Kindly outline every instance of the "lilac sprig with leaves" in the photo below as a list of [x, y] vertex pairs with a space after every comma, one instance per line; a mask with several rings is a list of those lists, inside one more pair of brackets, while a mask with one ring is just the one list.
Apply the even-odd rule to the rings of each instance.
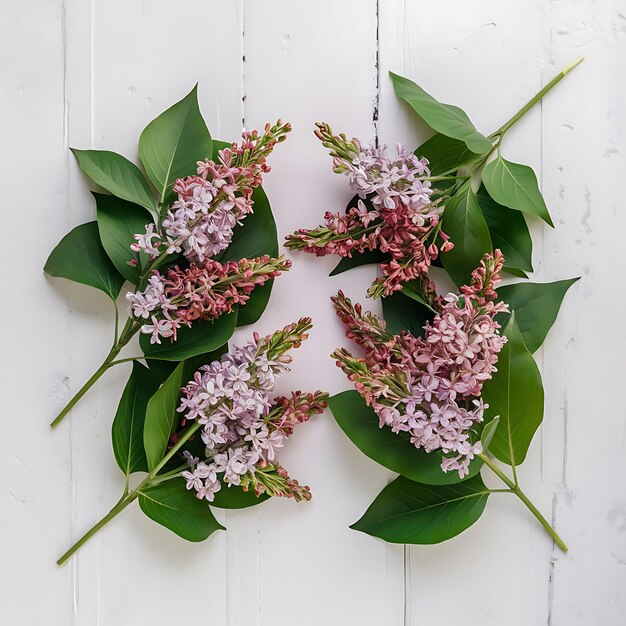
[[[364, 313], [340, 292], [333, 302], [349, 336], [365, 349], [365, 356], [359, 359], [343, 348], [332, 354], [357, 391], [340, 394], [330, 399], [331, 410], [342, 429], [367, 455], [402, 475], [384, 489], [360, 520], [351, 527], [396, 543], [436, 543], [457, 535], [479, 519], [491, 494], [510, 493], [521, 499], [562, 550], [567, 551], [565, 543], [520, 488], [515, 465], [523, 460], [543, 409], [543, 392], [539, 371], [525, 345], [513, 315], [508, 321], [503, 335], [497, 318], [508, 312], [507, 305], [497, 301], [496, 288], [504, 260], [499, 250], [485, 258], [473, 273], [471, 284], [462, 287], [460, 294], [449, 293], [439, 300], [439, 312], [425, 325], [423, 338], [404, 332], [395, 336], [387, 330], [385, 321], [370, 313]], [[507, 485], [502, 489], [489, 489], [478, 474], [484, 463]], [[508, 477], [487, 454], [488, 450], [513, 467], [513, 478]], [[381, 436], [375, 428], [390, 430]], [[437, 522], [445, 516], [446, 525]]]
[[[257, 321], [268, 303], [273, 279], [290, 268], [290, 262], [279, 257], [276, 227], [269, 204], [261, 186], [263, 175], [270, 171], [267, 159], [276, 145], [284, 141], [291, 128], [288, 123], [267, 124], [262, 132], [244, 130], [241, 142], [229, 144], [212, 139], [199, 110], [196, 87], [187, 96], [152, 121], [141, 134], [138, 151], [144, 171], [117, 153], [100, 150], [72, 150], [83, 172], [110, 195], [95, 193], [98, 220], [80, 225], [63, 238], [50, 255], [44, 269], [49, 274], [101, 289], [115, 304], [114, 342], [105, 360], [54, 419], [51, 426], [57, 426], [104, 373], [117, 364], [140, 358], [177, 361], [214, 350], [226, 343], [236, 328]], [[121, 325], [117, 299], [124, 284], [130, 284], [126, 296], [129, 306], [129, 318]], [[118, 359], [121, 352], [139, 333], [142, 355]]]
[[[274, 396], [277, 378], [289, 370], [290, 351], [300, 346], [312, 326], [310, 318], [303, 318], [266, 337], [256, 334], [243, 346], [191, 358], [182, 362], [163, 379], [163, 368], [147, 368], [136, 362], [113, 424], [113, 446], [116, 459], [126, 478], [125, 490], [117, 504], [57, 561], [61, 565], [110, 521], [136, 500], [148, 517], [190, 541], [201, 541], [223, 527], [214, 516], [209, 505], [218, 508], [244, 508], [258, 504], [272, 497], [285, 497], [300, 501], [310, 501], [311, 490], [291, 477], [278, 460], [278, 455], [295, 428], [326, 407], [327, 394], [317, 391], [313, 393], [293, 392], [290, 397]], [[135, 488], [130, 489], [130, 475], [143, 471], [144, 477]]]
[[[369, 457], [400, 475], [381, 492], [353, 528], [391, 542], [423, 544], [443, 542], [477, 522], [493, 492], [517, 495], [563, 551], [568, 547], [521, 489], [517, 472], [544, 417], [544, 391], [540, 372], [532, 355], [540, 348], [555, 321], [564, 296], [578, 278], [546, 283], [525, 282], [532, 270], [532, 243], [527, 219], [553, 224], [532, 168], [506, 160], [501, 152], [509, 130], [583, 59], [579, 59], [562, 71], [493, 134], [482, 135], [461, 108], [440, 102], [414, 82], [391, 72], [395, 93], [436, 133], [410, 155], [403, 147], [393, 156], [318, 127], [318, 134], [334, 158], [334, 171], [347, 175], [355, 196], [344, 215], [327, 215], [327, 225], [314, 230], [301, 230], [288, 237], [287, 246], [321, 255], [331, 253], [343, 257], [332, 276], [366, 263], [378, 263], [381, 275], [367, 294], [382, 297], [383, 318], [362, 311], [341, 293], [332, 300], [349, 336], [365, 351], [357, 356], [342, 347], [332, 355], [356, 388], [330, 398], [332, 413], [347, 436]], [[411, 212], [411, 194], [417, 194], [428, 217], [422, 224], [445, 241], [428, 262], [413, 264], [407, 246], [392, 249], [387, 242], [411, 239], [403, 221]], [[431, 267], [437, 263], [460, 292], [439, 296]], [[505, 484], [503, 489], [488, 489], [479, 473], [484, 466], [492, 470]], [[495, 288], [502, 271], [523, 280]], [[394, 224], [404, 225], [395, 233]]]

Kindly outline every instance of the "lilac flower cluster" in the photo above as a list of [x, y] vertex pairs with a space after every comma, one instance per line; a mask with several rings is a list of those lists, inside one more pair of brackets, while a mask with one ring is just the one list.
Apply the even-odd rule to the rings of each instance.
[[482, 387], [495, 371], [499, 352], [507, 339], [498, 333], [500, 326], [494, 319], [497, 314], [507, 310], [506, 305], [494, 302], [496, 295], [495, 289], [503, 262], [501, 253], [497, 251], [492, 255], [486, 255], [479, 268], [473, 272], [471, 284], [463, 287], [461, 296], [450, 294], [439, 300], [440, 310], [431, 323], [426, 323], [424, 339], [407, 333], [393, 336], [386, 331], [385, 322], [369, 312], [365, 314], [341, 293], [333, 299], [339, 316], [348, 330], [348, 336], [365, 348], [365, 359], [355, 359], [347, 350], [337, 350], [333, 355], [368, 404], [372, 406], [380, 418], [380, 425], [390, 427], [395, 433], [406, 432], [415, 446], [429, 452], [440, 450], [443, 454], [441, 466], [444, 472], [456, 470], [462, 478], [467, 474], [470, 460], [482, 450], [480, 440], [474, 438], [474, 427], [481, 422], [486, 406], [480, 397]]
[[182, 252], [191, 263], [200, 263], [226, 249], [231, 244], [234, 226], [253, 210], [252, 191], [261, 184], [263, 175], [271, 170], [266, 160], [276, 144], [282, 142], [292, 127], [279, 121], [274, 126], [266, 125], [262, 135], [255, 131], [242, 133], [242, 142], [219, 151], [217, 162], [208, 159], [198, 162], [197, 175], [176, 180], [173, 190], [178, 197], [167, 211], [159, 229], [153, 224], [147, 225], [144, 233], [133, 235], [136, 241], [130, 247], [135, 252], [143, 252], [153, 259], [165, 251], [169, 254]]
[[176, 339], [177, 330], [183, 325], [190, 326], [197, 319], [216, 319], [223, 314], [232, 312], [234, 305], [244, 305], [249, 299], [252, 291], [291, 267], [291, 263], [282, 257], [274, 258], [266, 256], [223, 263], [207, 258], [202, 265], [193, 265], [187, 269], [170, 268], [164, 276], [155, 269], [145, 290], [127, 293], [126, 297], [130, 304], [130, 312], [136, 320], [151, 320], [141, 326], [141, 333], [151, 334], [151, 343], [161, 343], [160, 338]]
[[357, 138], [348, 141], [346, 135], [335, 135], [327, 124], [319, 123], [316, 134], [331, 151], [334, 172], [348, 175], [351, 189], [360, 197], [358, 203], [344, 214], [326, 212], [324, 224], [315, 229], [301, 229], [287, 237], [285, 246], [322, 256], [335, 253], [342, 257], [351, 257], [353, 253], [378, 250], [390, 259], [380, 265], [383, 276], [376, 280], [367, 294], [374, 297], [385, 296], [401, 289], [404, 283], [426, 276], [432, 262], [439, 254], [452, 248], [452, 244], [441, 230], [440, 218], [443, 210], [441, 203], [431, 198], [433, 194], [427, 160], [418, 158], [403, 146], [397, 146], [397, 155], [386, 155], [385, 148], [370, 147], [365, 149]]
[[310, 318], [304, 318], [261, 340], [255, 333], [254, 339], [243, 346], [234, 348], [219, 360], [201, 368], [182, 390], [182, 399], [178, 411], [184, 414], [184, 422], [192, 421], [201, 425], [200, 435], [205, 447], [205, 459], [187, 456], [191, 468], [182, 473], [188, 488], [196, 491], [198, 497], [213, 501], [223, 482], [229, 485], [240, 485], [246, 490], [252, 486], [256, 493], [292, 497], [297, 500], [310, 499], [310, 490], [289, 477], [285, 470], [276, 461], [277, 452], [283, 447], [295, 424], [305, 421], [313, 414], [323, 411], [327, 395], [320, 392], [313, 394], [295, 393], [291, 399], [281, 398], [270, 399], [270, 394], [275, 388], [277, 376], [287, 371], [291, 358], [285, 354], [290, 348], [297, 347], [307, 336], [304, 332], [311, 327]]
[[[402, 144], [396, 145], [396, 155], [390, 156], [386, 154], [386, 147], [379, 148], [374, 146], [364, 147], [357, 139], [353, 139], [354, 145], [359, 152], [351, 159], [334, 156], [334, 172], [348, 175], [350, 188], [362, 199], [372, 195], [372, 204], [376, 207], [383, 206], [387, 209], [395, 209], [399, 203], [419, 213], [415, 217], [424, 223], [425, 219], [420, 213], [432, 211], [431, 196], [433, 191], [430, 181], [421, 179], [430, 176], [427, 160], [418, 158]], [[369, 215], [370, 221], [379, 215]], [[366, 207], [361, 204], [361, 210]]]

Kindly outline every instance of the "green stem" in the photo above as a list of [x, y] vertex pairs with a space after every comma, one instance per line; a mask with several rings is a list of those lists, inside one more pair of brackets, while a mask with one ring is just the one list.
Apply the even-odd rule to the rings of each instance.
[[163, 458], [159, 464], [152, 470], [148, 476], [147, 480], [150, 481], [155, 478], [158, 473], [167, 463], [201, 426], [199, 422], [195, 421], [180, 438]]
[[502, 135], [508, 130], [538, 102], [571, 71], [584, 60], [584, 57], [580, 57], [572, 63], [557, 75], [542, 89], [508, 121], [489, 137], [494, 137], [498, 135]]
[[82, 398], [100, 378], [109, 368], [111, 362], [120, 350], [114, 347], [100, 367], [95, 372], [71, 399], [51, 423], [50, 425], [52, 428], [56, 427]]
[[123, 498], [111, 509], [109, 513], [96, 524], [86, 533], [68, 550], [57, 560], [57, 565], [62, 565], [94, 535], [122, 511], [137, 498], [139, 494], [138, 490], [135, 490]]
[[158, 473], [202, 425], [195, 421], [167, 453], [160, 462], [133, 491], [128, 493], [128, 487], [126, 486], [122, 497], [114, 507], [110, 510], [108, 514], [104, 517], [89, 530], [66, 552], [57, 560], [57, 565], [62, 565], [79, 549], [92, 537], [137, 498], [141, 494], [141, 490], [145, 487], [157, 484], [174, 478], [185, 468], [183, 466], [159, 476]]
[[527, 507], [548, 533], [563, 552], [567, 552], [568, 548], [563, 541], [552, 527], [535, 506], [514, 482], [490, 459], [486, 453], [482, 453], [478, 455], [485, 464], [510, 488], [510, 492], [515, 494]]
[[53, 428], [57, 426], [73, 408], [110, 367], [115, 363], [114, 359], [137, 331], [138, 327], [129, 318], [118, 340], [113, 346], [102, 364], [72, 398], [52, 422], [50, 426]]

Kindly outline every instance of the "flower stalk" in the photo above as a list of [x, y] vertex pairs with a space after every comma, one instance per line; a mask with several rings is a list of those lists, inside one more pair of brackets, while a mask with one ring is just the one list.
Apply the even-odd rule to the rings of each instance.
[[569, 73], [583, 61], [584, 57], [581, 56], [559, 73], [526, 104], [512, 117], [489, 137], [492, 138], [503, 135], [532, 108], [554, 87]]
[[124, 327], [120, 336], [115, 342], [107, 356], [101, 365], [72, 398], [50, 424], [52, 428], [56, 427], [82, 398], [89, 391], [108, 369], [117, 364], [115, 360], [117, 356], [133, 337], [139, 329], [141, 325], [136, 323], [130, 318]]
[[[192, 491], [198, 499], [213, 502], [216, 493], [224, 486], [231, 486], [260, 495], [290, 497], [297, 501], [311, 500], [310, 487], [301, 485], [278, 463], [276, 455], [293, 433], [294, 428], [325, 409], [328, 394], [318, 391], [314, 393], [292, 392], [290, 397], [270, 397], [279, 375], [289, 370], [291, 359], [287, 352], [300, 346], [312, 325], [310, 318], [303, 318], [266, 337], [255, 336], [245, 346], [233, 348], [219, 359], [201, 367], [181, 390], [181, 400], [172, 422], [179, 425], [170, 435], [166, 453], [135, 489], [129, 491], [127, 475], [123, 495], [112, 509], [59, 558], [58, 565], [63, 564], [92, 537], [148, 489], [171, 479], [183, 477], [179, 489]], [[204, 443], [202, 451], [195, 445], [194, 450], [201, 458], [193, 456], [185, 446], [197, 433], [199, 437], [195, 444]], [[173, 469], [166, 465], [181, 451], [183, 464]]]
[[185, 432], [163, 458], [161, 462], [154, 468], [140, 484], [137, 488], [129, 492], [125, 493], [115, 506], [98, 522], [90, 529], [63, 554], [57, 561], [57, 565], [62, 565], [90, 539], [135, 500], [141, 495], [141, 490], [169, 479], [177, 477], [180, 473], [170, 473], [158, 477], [158, 473], [167, 463], [193, 435], [200, 427], [200, 423], [193, 423]]
[[568, 552], [568, 547], [550, 524], [520, 488], [516, 481], [511, 480], [492, 460], [487, 454], [483, 452], [477, 455], [484, 463], [488, 467], [510, 488], [506, 491], [514, 494], [521, 500], [540, 523], [552, 538], [558, 547], [564, 552]]
[[[262, 285], [290, 267], [291, 262], [266, 256], [221, 264], [212, 257], [228, 248], [232, 241], [234, 227], [247, 215], [253, 212], [252, 191], [262, 183], [263, 175], [271, 170], [266, 160], [276, 144], [283, 142], [291, 129], [290, 124], [279, 120], [275, 125], [266, 124], [263, 133], [243, 131], [241, 144], [234, 143], [220, 152], [217, 161], [207, 159], [197, 163], [197, 174], [176, 180], [172, 189], [177, 198], [170, 207], [165, 204], [165, 189], [160, 202], [160, 219], [145, 226], [145, 231], [134, 235], [135, 242], [128, 244], [134, 255], [129, 264], [138, 270], [136, 291], [127, 294], [131, 315], [118, 337], [119, 313], [115, 302], [114, 343], [105, 360], [50, 424], [55, 428], [110, 367], [128, 359], [115, 359], [138, 331], [152, 334], [151, 343], [161, 343], [160, 336], [176, 341], [176, 331], [182, 325], [190, 326], [195, 319], [213, 319], [230, 312], [236, 304], [244, 304], [255, 287]], [[171, 268], [164, 277], [157, 269], [180, 252], [191, 265], [188, 269]]]

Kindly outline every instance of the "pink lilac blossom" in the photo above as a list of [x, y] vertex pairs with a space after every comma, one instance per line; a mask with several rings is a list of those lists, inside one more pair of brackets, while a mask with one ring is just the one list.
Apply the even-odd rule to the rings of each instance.
[[326, 224], [313, 230], [301, 229], [286, 238], [286, 247], [320, 255], [337, 254], [343, 257], [351, 257], [353, 253], [377, 250], [391, 258], [388, 262], [381, 263], [382, 278], [376, 280], [368, 292], [373, 297], [385, 296], [401, 289], [404, 283], [424, 276], [440, 251], [445, 252], [453, 247], [447, 236], [440, 230], [441, 204], [432, 199], [433, 190], [429, 178], [428, 161], [417, 157], [403, 146], [398, 145], [394, 156], [388, 156], [385, 150], [374, 147], [364, 148], [358, 139], [347, 140], [345, 135], [335, 136], [328, 124], [318, 124], [316, 134], [331, 151], [335, 173], [347, 174], [351, 189], [359, 195], [358, 203], [344, 214], [327, 212], [325, 216]]
[[191, 263], [200, 263], [226, 249], [231, 244], [234, 227], [247, 215], [253, 212], [252, 191], [261, 184], [264, 174], [271, 170], [266, 160], [276, 144], [282, 142], [291, 128], [290, 124], [284, 124], [279, 120], [274, 126], [266, 125], [263, 133], [243, 131], [241, 143], [232, 145], [218, 152], [218, 162], [207, 159], [198, 162], [197, 175], [176, 180], [172, 191], [178, 196], [162, 220], [160, 231], [152, 224], [146, 225], [146, 232], [134, 235], [136, 242], [131, 245], [133, 252], [143, 252], [153, 259], [165, 251], [169, 254], [182, 252]]
[[176, 339], [177, 330], [182, 326], [191, 326], [196, 319], [215, 319], [223, 314], [232, 312], [234, 305], [245, 305], [252, 291], [291, 267], [291, 263], [282, 257], [272, 258], [266, 255], [258, 258], [222, 263], [207, 258], [202, 265], [194, 265], [186, 269], [171, 268], [164, 275], [155, 270], [144, 290], [126, 294], [129, 303], [129, 311], [134, 319], [148, 321], [141, 328], [142, 333], [151, 335], [151, 343], [161, 343], [161, 338]]
[[482, 452], [481, 442], [473, 437], [476, 425], [482, 422], [485, 407], [481, 397], [482, 387], [496, 369], [498, 355], [507, 339], [498, 333], [500, 326], [494, 319], [497, 314], [508, 310], [506, 304], [494, 302], [497, 296], [495, 289], [503, 263], [501, 252], [496, 250], [493, 255], [486, 255], [472, 275], [471, 283], [461, 288], [461, 297], [451, 293], [439, 300], [439, 311], [432, 321], [426, 324], [424, 338], [407, 333], [393, 335], [388, 332], [384, 321], [371, 313], [364, 313], [340, 292], [333, 300], [338, 315], [347, 329], [347, 335], [365, 349], [365, 358], [357, 359], [344, 349], [335, 351], [333, 356], [360, 394], [379, 416], [381, 427], [388, 426], [396, 433], [407, 432], [413, 445], [428, 452], [439, 450], [443, 454], [441, 467], [444, 472], [456, 470], [462, 478], [468, 473], [468, 466], [474, 455]]
[[295, 426], [308, 420], [311, 415], [322, 412], [326, 404], [327, 394], [318, 391], [312, 394], [294, 392], [290, 398], [282, 397], [271, 399], [279, 375], [287, 371], [291, 358], [285, 354], [290, 349], [298, 346], [308, 336], [304, 333], [312, 326], [309, 318], [304, 318], [263, 339], [255, 334], [253, 340], [241, 347], [235, 347], [218, 361], [202, 367], [182, 390], [182, 399], [178, 411], [184, 415], [183, 426], [192, 421], [201, 425], [200, 435], [205, 448], [204, 460], [186, 454], [190, 469], [182, 473], [189, 490], [195, 490], [198, 498], [212, 501], [224, 482], [229, 486], [240, 485], [246, 491], [252, 486], [257, 496], [266, 493], [273, 496], [293, 497], [298, 501], [311, 499], [310, 489], [293, 480], [277, 461], [277, 453], [285, 444]]

